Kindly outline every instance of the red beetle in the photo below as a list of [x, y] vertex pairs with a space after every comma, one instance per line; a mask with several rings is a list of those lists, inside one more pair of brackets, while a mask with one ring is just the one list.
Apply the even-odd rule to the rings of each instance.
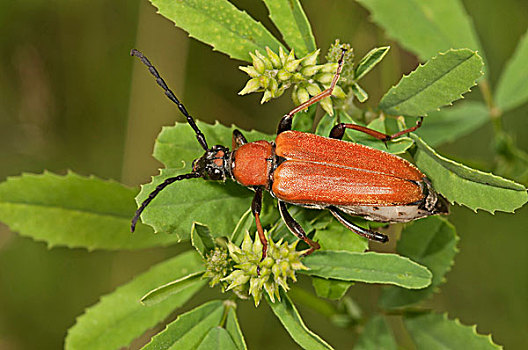
[[153, 191], [137, 210], [130, 229], [134, 231], [136, 223], [145, 208], [162, 189], [176, 181], [193, 178], [224, 181], [229, 178], [255, 191], [251, 207], [256, 223], [258, 233], [263, 246], [263, 257], [266, 257], [267, 243], [260, 219], [262, 192], [266, 190], [277, 199], [280, 213], [290, 231], [311, 246], [308, 254], [320, 248], [319, 244], [307, 237], [302, 227], [288, 212], [286, 203], [308, 208], [327, 209], [344, 225], [354, 232], [375, 241], [386, 242], [389, 237], [378, 232], [363, 228], [349, 221], [342, 213], [364, 217], [369, 220], [383, 222], [406, 222], [436, 214], [447, 214], [448, 202], [435, 192], [426, 176], [412, 164], [404, 159], [389, 153], [358, 144], [341, 140], [346, 129], [354, 129], [368, 134], [382, 141], [387, 141], [417, 129], [423, 121], [421, 117], [415, 126], [392, 135], [387, 135], [359, 125], [342, 123], [333, 127], [328, 138], [308, 133], [291, 130], [293, 116], [298, 112], [331, 95], [339, 77], [343, 64], [343, 54], [340, 59], [337, 71], [329, 88], [284, 115], [279, 124], [275, 142], [262, 141], [248, 142], [240, 131], [234, 129], [232, 141], [232, 151], [221, 145], [208, 147], [205, 137], [183, 105], [176, 97], [147, 58], [134, 48], [130, 54], [136, 56], [144, 63], [168, 96], [178, 107], [196, 133], [197, 140], [205, 151], [203, 156], [195, 160], [190, 173], [168, 178]]

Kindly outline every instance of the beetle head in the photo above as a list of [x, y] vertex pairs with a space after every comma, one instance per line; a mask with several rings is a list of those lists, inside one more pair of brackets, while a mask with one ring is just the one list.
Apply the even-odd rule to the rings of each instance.
[[230, 153], [229, 149], [220, 145], [216, 145], [206, 151], [203, 156], [193, 161], [192, 172], [198, 174], [205, 179], [214, 180], [225, 181], [225, 180], [229, 173], [228, 164]]

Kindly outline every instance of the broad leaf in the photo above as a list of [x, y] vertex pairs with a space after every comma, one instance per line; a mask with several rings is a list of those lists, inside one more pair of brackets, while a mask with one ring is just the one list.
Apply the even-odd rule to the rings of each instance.
[[404, 47], [417, 54], [422, 61], [426, 61], [440, 51], [444, 51], [454, 48], [468, 48], [474, 51], [478, 51], [483, 58], [484, 55], [473, 25], [460, 0], [433, 0], [425, 1], [403, 0], [398, 1], [386, 0], [359, 0], [357, 1], [370, 10], [373, 20], [387, 31], [388, 35], [399, 41]]
[[402, 232], [400, 241], [397, 246], [397, 252], [401, 255], [405, 256], [425, 266], [432, 272], [433, 276], [431, 285], [425, 289], [417, 290], [411, 290], [395, 287], [385, 287], [382, 294], [379, 302], [382, 307], [386, 309], [405, 307], [416, 303], [432, 295], [439, 285], [445, 281], [445, 275], [451, 268], [454, 263], [454, 258], [457, 252], [456, 246], [458, 239], [454, 227], [446, 219], [436, 216], [419, 220], [411, 223], [406, 226]]
[[183, 291], [189, 288], [194, 286], [202, 277], [204, 271], [199, 271], [175, 280], [158, 287], [150, 291], [139, 300], [146, 306], [151, 306], [159, 303], [174, 295], [180, 294]]
[[152, 338], [151, 342], [146, 345], [143, 349], [148, 350], [181, 349], [196, 349], [211, 329], [221, 324], [224, 313], [224, 303], [218, 299], [204, 304], [188, 312], [178, 316], [178, 318], [167, 326], [164, 330]]
[[177, 1], [167, 0], [151, 0], [152, 4], [158, 8], [160, 14], [174, 22], [179, 27], [188, 32], [190, 36], [212, 46], [216, 50], [226, 54], [233, 58], [250, 62], [249, 52], [258, 50], [264, 53], [266, 46], [276, 52], [281, 45], [279, 41], [259, 22], [255, 20], [245, 12], [238, 9], [227, 0], [206, 1], [198, 0], [181, 0]]
[[415, 141], [417, 148], [413, 156], [417, 165], [431, 180], [435, 189], [450, 201], [463, 205], [475, 211], [481, 209], [493, 213], [497, 211], [512, 212], [525, 204], [528, 199], [528, 195], [524, 186], [492, 174], [479, 171], [445, 158], [439, 155], [415, 134], [411, 134], [411, 138]]
[[502, 349], [502, 347], [494, 344], [490, 335], [486, 336], [478, 334], [475, 326], [466, 326], [462, 324], [457, 320], [449, 320], [446, 314], [442, 315], [429, 313], [412, 316], [408, 316], [404, 318], [404, 324], [417, 349], [439, 350], [458, 349], [487, 350], [495, 350]]
[[386, 350], [397, 350], [398, 346], [392, 334], [390, 329], [383, 316], [376, 315], [367, 322], [353, 350], [377, 350], [381, 349]]
[[164, 234], [155, 235], [147, 225], [138, 225], [134, 234], [130, 233], [130, 222], [136, 208], [134, 200], [137, 190], [126, 187], [116, 182], [99, 179], [95, 177], [85, 177], [69, 172], [64, 176], [45, 172], [39, 175], [25, 174], [18, 177], [12, 177], [0, 184], [0, 220], [22, 235], [31, 237], [36, 240], [47, 242], [49, 247], [60, 246], [88, 248], [88, 250], [101, 249], [139, 249], [158, 246], [165, 246], [178, 242], [178, 237]]
[[156, 265], [130, 282], [118, 288], [114, 292], [102, 297], [98, 303], [87, 309], [83, 315], [77, 318], [77, 322], [68, 332], [65, 342], [65, 349], [69, 350], [86, 349], [96, 350], [101, 349], [115, 349], [127, 346], [131, 341], [140, 336], [146, 331], [165, 319], [175, 309], [183, 305], [204, 285], [205, 281], [197, 281], [192, 285], [158, 304], [148, 307], [140, 303], [140, 298], [147, 292], [176, 278], [181, 277], [200, 270], [203, 266], [202, 260], [194, 251], [181, 254], [176, 257]]
[[[225, 324], [225, 328], [231, 337], [231, 338], [236, 345], [238, 350], [247, 350], [247, 348], [244, 337], [239, 324], [236, 314], [236, 307], [229, 307], [229, 310]], [[223, 303], [228, 303], [227, 301]]]
[[271, 302], [267, 294], [265, 294], [268, 304], [274, 313], [295, 342], [303, 348], [311, 350], [324, 349], [333, 349], [330, 345], [323, 340], [317, 335], [308, 329], [301, 318], [297, 310], [287, 295], [281, 290], [281, 301]]
[[211, 328], [205, 337], [200, 343], [196, 350], [214, 350], [218, 349], [227, 350], [237, 350], [238, 348], [231, 338], [229, 334], [224, 328], [220, 327]]
[[215, 246], [214, 240], [212, 236], [208, 227], [199, 223], [194, 222], [191, 229], [191, 243], [202, 257], [205, 257], [209, 251], [214, 250]]
[[388, 91], [381, 100], [379, 106], [384, 112], [395, 115], [418, 116], [424, 116], [431, 112], [438, 110], [442, 106], [449, 105], [461, 98], [464, 93], [469, 92], [471, 87], [475, 85], [477, 80], [482, 74], [483, 61], [474, 51], [465, 49], [451, 50], [434, 57], [425, 64], [420, 66], [414, 71], [401, 79], [399, 83]]
[[[175, 182], [163, 190], [151, 203], [145, 210], [142, 216], [142, 220], [152, 226], [156, 232], [165, 232], [174, 234], [183, 239], [188, 239], [193, 222], [198, 222], [209, 227], [213, 237], [227, 236], [232, 232], [243, 213], [250, 207], [253, 192], [229, 180], [224, 183], [212, 181], [206, 181], [199, 178]], [[183, 167], [187, 169], [164, 169], [159, 176], [154, 178], [153, 183], [142, 186], [142, 190], [136, 199], [138, 203], [142, 202], [154, 188], [168, 177], [191, 172], [191, 162], [202, 155], [203, 151], [196, 140], [194, 132], [187, 124], [177, 123], [172, 127], [164, 127], [156, 142], [154, 156], [168, 167]], [[228, 128], [217, 123], [213, 125], [199, 122], [197, 124], [205, 135], [210, 145], [219, 144], [230, 145], [232, 133], [235, 127]], [[267, 135], [253, 131], [244, 133], [250, 141], [269, 138]]]
[[525, 83], [528, 79], [528, 65], [525, 63], [528, 62], [528, 31], [522, 39], [521, 39], [515, 52], [506, 66], [500, 78], [497, 89], [495, 102], [496, 102], [497, 107], [505, 111], [512, 109], [528, 101], [528, 84]]
[[314, 288], [316, 293], [319, 297], [328, 299], [333, 300], [339, 300], [343, 298], [348, 290], [353, 284], [353, 282], [343, 281], [332, 279], [328, 279], [312, 276], [312, 285]]
[[360, 61], [355, 69], [354, 74], [354, 80], [358, 81], [374, 68], [384, 57], [388, 52], [391, 47], [387, 46], [383, 47], [374, 48], [363, 57]]
[[317, 49], [314, 37], [308, 20], [303, 10], [299, 0], [263, 0], [270, 13], [270, 18], [279, 30], [288, 46], [294, 49], [298, 57], [302, 57]]
[[431, 272], [426, 268], [414, 262], [407, 258], [394, 254], [382, 254], [374, 252], [361, 253], [357, 253], [341, 251], [318, 251], [304, 258], [302, 263], [310, 269], [302, 272], [309, 275], [348, 281], [356, 281], [368, 283], [381, 283], [392, 284], [411, 289], [417, 289], [424, 288], [430, 285], [432, 276]]
[[[444, 109], [440, 111], [430, 113], [420, 128], [415, 131], [417, 135], [424, 139], [427, 143], [433, 147], [447, 142], [451, 142], [474, 131], [490, 120], [488, 108], [483, 103], [477, 102], [464, 101], [452, 107]], [[408, 126], [415, 122], [415, 118], [406, 118]]]

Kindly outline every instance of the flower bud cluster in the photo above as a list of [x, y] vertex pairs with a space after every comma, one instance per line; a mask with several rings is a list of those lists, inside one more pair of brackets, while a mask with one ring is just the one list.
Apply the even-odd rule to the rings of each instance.
[[[336, 72], [338, 67], [337, 61], [324, 64], [317, 64], [317, 59], [320, 52], [319, 49], [301, 58], [296, 58], [293, 49], [287, 54], [280, 46], [278, 55], [266, 46], [266, 55], [256, 51], [250, 54], [252, 61], [252, 65], [238, 67], [243, 71], [247, 73], [251, 78], [239, 93], [241, 95], [248, 94], [254, 92], [264, 92], [260, 103], [264, 103], [275, 97], [276, 98], [282, 95], [286, 89], [293, 86], [292, 99], [296, 105], [304, 103], [311, 97], [329, 87]], [[333, 115], [333, 106], [332, 101], [329, 96], [321, 101], [321, 106], [328, 114]], [[333, 93], [334, 97], [342, 99], [346, 97], [346, 95], [341, 87], [336, 86]]]
[[280, 300], [280, 287], [286, 291], [290, 289], [287, 283], [288, 278], [296, 282], [295, 271], [308, 269], [299, 261], [304, 251], [296, 251], [297, 242], [290, 244], [281, 240], [276, 243], [270, 239], [266, 258], [262, 260], [262, 245], [258, 237], [253, 241], [249, 233], [246, 234], [240, 248], [229, 241], [228, 246], [229, 256], [225, 249], [216, 248], [207, 258], [206, 266], [208, 271], [203, 275], [210, 278], [211, 287], [220, 282], [224, 291], [234, 291], [238, 297], [245, 299], [252, 295], [256, 307], [260, 303], [264, 290], [268, 295], [274, 303], [276, 298]]

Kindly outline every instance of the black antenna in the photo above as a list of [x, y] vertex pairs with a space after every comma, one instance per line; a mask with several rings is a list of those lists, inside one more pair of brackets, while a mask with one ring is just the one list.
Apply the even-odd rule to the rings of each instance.
[[139, 51], [133, 48], [130, 53], [130, 54], [139, 58], [143, 64], [144, 64], [148, 67], [149, 71], [156, 79], [157, 84], [164, 90], [167, 97], [176, 104], [181, 112], [186, 118], [188, 122], [195, 132], [198, 141], [204, 150], [208, 151], [208, 146], [204, 135], [199, 129], [196, 124], [194, 120], [189, 114], [182, 103], [180, 102], [174, 94], [168, 87], [165, 82], [161, 77], [156, 69], [146, 57]]
[[131, 232], [134, 232], [136, 224], [141, 214], [146, 207], [158, 194], [161, 191], [166, 187], [174, 182], [186, 179], [198, 178], [202, 176], [198, 173], [188, 173], [190, 174], [185, 174], [174, 177], [168, 178], [162, 183], [157, 186], [156, 189], [149, 194], [148, 198], [143, 201], [140, 207], [136, 211], [131, 223]]

